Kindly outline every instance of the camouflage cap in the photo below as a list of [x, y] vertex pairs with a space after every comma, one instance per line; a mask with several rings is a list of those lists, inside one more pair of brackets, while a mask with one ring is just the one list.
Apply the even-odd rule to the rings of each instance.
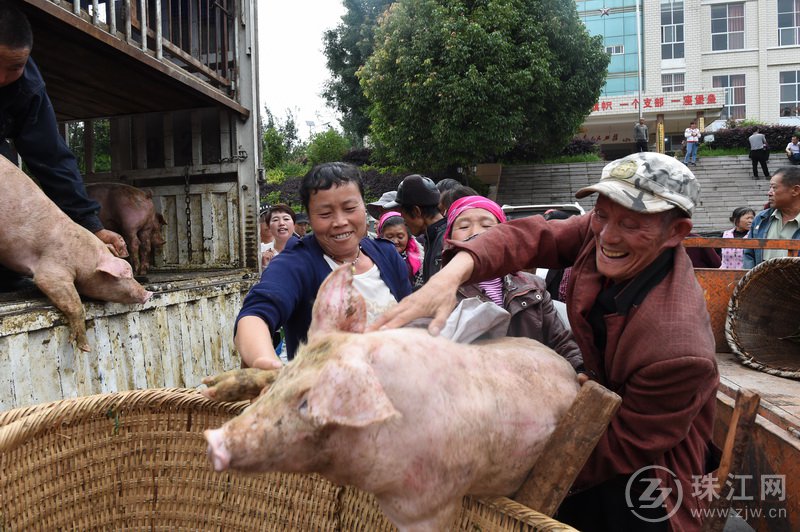
[[625, 207], [638, 212], [649, 213], [663, 212], [675, 207], [679, 208], [691, 216], [694, 208], [699, 200], [700, 186], [692, 172], [683, 163], [672, 157], [651, 151], [633, 154], [609, 163], [604, 167], [600, 181], [596, 184], [580, 189], [575, 194], [578, 199], [595, 192], [603, 194], [613, 201]]

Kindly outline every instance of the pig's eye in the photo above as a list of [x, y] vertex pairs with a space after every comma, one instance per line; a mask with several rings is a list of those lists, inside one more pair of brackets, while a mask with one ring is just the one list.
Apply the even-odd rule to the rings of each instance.
[[308, 406], [308, 402], [306, 398], [304, 398], [298, 407], [298, 409], [301, 414], [305, 414], [307, 412]]

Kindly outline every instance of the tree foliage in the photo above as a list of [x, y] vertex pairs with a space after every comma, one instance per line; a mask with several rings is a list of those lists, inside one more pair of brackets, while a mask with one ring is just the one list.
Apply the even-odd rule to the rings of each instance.
[[386, 150], [391, 159], [412, 166], [442, 167], [449, 164], [465, 164], [496, 159], [521, 143], [544, 155], [556, 153], [568, 142], [598, 99], [609, 61], [600, 37], [590, 37], [578, 16], [573, 0], [400, 0], [393, 4], [377, 29], [374, 52], [359, 73], [362, 88], [370, 103], [371, 132], [376, 143]]
[[350, 142], [341, 134], [333, 129], [329, 129], [323, 132], [315, 134], [312, 136], [306, 149], [306, 153], [309, 163], [313, 165], [329, 162], [340, 161], [350, 148]]
[[268, 169], [280, 167], [292, 159], [301, 158], [304, 147], [299, 138], [295, 119], [291, 111], [287, 109], [283, 124], [277, 121], [269, 108], [265, 107], [265, 115], [262, 119], [261, 128], [262, 159], [264, 166]]
[[368, 109], [369, 103], [363, 95], [356, 73], [373, 51], [374, 34], [379, 16], [383, 14], [393, 0], [344, 0], [345, 13], [340, 24], [334, 30], [328, 30], [324, 36], [324, 50], [327, 60], [327, 66], [331, 74], [331, 79], [327, 82], [323, 95], [331, 106], [337, 109], [342, 115], [340, 122], [345, 134], [352, 138], [356, 143], [361, 144], [368, 132], [369, 124]]

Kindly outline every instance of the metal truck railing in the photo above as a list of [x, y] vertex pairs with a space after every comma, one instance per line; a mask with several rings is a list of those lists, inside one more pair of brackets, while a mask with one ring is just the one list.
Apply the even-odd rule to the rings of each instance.
[[160, 61], [166, 60], [223, 91], [235, 99], [236, 48], [235, 23], [238, 6], [235, 0], [104, 0], [73, 0], [69, 2], [50, 0], [53, 4], [65, 9], [71, 8], [72, 13], [86, 20], [114, 37], [153, 55]]

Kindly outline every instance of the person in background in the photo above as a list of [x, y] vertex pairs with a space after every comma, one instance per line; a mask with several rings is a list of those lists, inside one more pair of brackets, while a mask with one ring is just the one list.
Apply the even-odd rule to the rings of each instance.
[[354, 286], [366, 300], [368, 324], [411, 292], [406, 264], [389, 241], [367, 238], [366, 210], [363, 195], [363, 182], [358, 168], [347, 163], [335, 162], [315, 166], [304, 176], [300, 188], [301, 201], [309, 217], [312, 233], [301, 239], [290, 239], [282, 252], [275, 257], [245, 298], [234, 328], [234, 343], [244, 366], [265, 369], [280, 368], [281, 364], [270, 340], [272, 332], [284, 327], [287, 359], [292, 361], [301, 342], [306, 340], [314, 300], [321, 284], [333, 269], [345, 264], [355, 268]]
[[414, 236], [424, 235], [424, 241], [425, 255], [423, 261], [423, 284], [441, 268], [441, 258], [444, 232], [446, 228], [446, 220], [439, 210], [440, 193], [431, 179], [417, 174], [408, 175], [399, 185], [395, 201], [385, 205], [386, 210], [397, 208], [404, 218], [406, 225]]
[[261, 260], [262, 270], [266, 268], [277, 254], [284, 250], [289, 240], [298, 238], [294, 234], [294, 227], [295, 213], [287, 204], [276, 204], [268, 209], [266, 214], [267, 230], [273, 239], [271, 245], [267, 244], [262, 252]]
[[[552, 299], [562, 303], [566, 303], [566, 292], [571, 270], [570, 267], [562, 269], [548, 269], [545, 279], [545, 283], [548, 291]], [[543, 214], [545, 220], [564, 220], [570, 218], [570, 213], [555, 209], [550, 209]]]
[[767, 180], [770, 176], [767, 165], [767, 161], [769, 157], [769, 151], [765, 135], [756, 128], [752, 135], [748, 139], [750, 147], [749, 157], [752, 162], [753, 177], [757, 180], [758, 176], [757, 164], [760, 163], [764, 175]]
[[469, 186], [458, 185], [457, 187], [451, 188], [445, 191], [441, 195], [439, 205], [440, 212], [442, 212], [443, 216], [447, 216], [447, 211], [455, 200], [469, 196], [479, 196], [478, 192]]
[[265, 269], [274, 254], [274, 238], [270, 232], [268, 219], [269, 207], [261, 211], [259, 218], [259, 234], [260, 242], [259, 249], [261, 260], [261, 270]]
[[696, 126], [696, 122], [692, 121], [689, 126], [685, 130], [684, 135], [686, 143], [686, 154], [684, 158], [684, 164], [694, 166], [696, 166], [697, 153], [700, 137], [700, 131]]
[[310, 228], [309, 222], [307, 214], [301, 212], [296, 214], [295, 223], [295, 235], [301, 238], [309, 232]]
[[[496, 304], [512, 314], [506, 336], [531, 338], [548, 346], [565, 358], [578, 371], [584, 371], [583, 359], [577, 344], [555, 309], [542, 279], [530, 273], [519, 271], [481, 282], [462, 285], [458, 290], [458, 300], [473, 297]], [[466, 241], [485, 232], [491, 227], [506, 222], [506, 216], [498, 204], [482, 196], [474, 195], [455, 200], [449, 208], [445, 238], [460, 241]]]
[[797, 135], [793, 135], [789, 144], [788, 143], [785, 151], [789, 160], [793, 164], [800, 164], [800, 140]]
[[445, 178], [436, 183], [436, 187], [439, 191], [440, 195], [440, 200], [439, 209], [442, 215], [442, 216], [446, 216], [446, 207], [443, 207], [441, 201], [445, 196], [446, 192], [462, 186], [460, 182], [454, 179], [450, 178]]
[[[418, 318], [434, 317], [427, 330], [437, 335], [456, 304], [456, 290], [463, 284], [479, 282], [531, 267], [572, 268], [567, 292], [569, 320], [587, 371], [579, 380], [589, 377], [621, 396], [621, 405], [575, 480], [570, 495], [563, 502], [555, 518], [582, 531], [700, 530], [703, 509], [708, 503], [693, 493], [693, 483], [714, 465], [707, 463], [713, 431], [719, 374], [716, 361], [714, 337], [703, 294], [682, 243], [692, 228], [692, 213], [700, 198], [700, 187], [691, 171], [678, 160], [655, 152], [636, 153], [605, 165], [599, 182], [577, 191], [576, 198], [599, 192], [594, 209], [586, 215], [550, 221], [535, 215], [500, 224], [463, 243], [450, 238], [446, 266], [420, 289], [373, 323], [367, 330], [398, 327]], [[659, 488], [660, 504], [653, 504], [653, 487]]]
[[[30, 56], [33, 45], [33, 33], [27, 17], [8, 1], [4, 0], [0, 2], [0, 154], [17, 165], [16, 151], [47, 196], [74, 221], [91, 232], [106, 245], [117, 257], [127, 257], [128, 253], [125, 242], [119, 234], [104, 228], [98, 217], [99, 204], [88, 197], [76, 159], [59, 133], [55, 113], [37, 65]], [[13, 141], [13, 150], [8, 140]]]
[[[790, 166], [780, 168], [774, 173], [770, 180], [768, 208], [755, 215], [747, 238], [790, 239], [800, 239], [800, 167]], [[768, 259], [788, 256], [788, 251], [776, 249], [744, 249], [743, 254], [743, 267], [748, 270]]]
[[382, 215], [377, 225], [377, 235], [381, 238], [391, 241], [408, 266], [409, 278], [413, 291], [423, 285], [421, 265], [424, 255], [421, 247], [411, 235], [401, 214], [396, 211], [388, 211]]
[[645, 122], [644, 118], [639, 118], [639, 122], [634, 125], [634, 139], [636, 143], [636, 147], [638, 152], [644, 152], [648, 151], [648, 141], [649, 139], [648, 128]]
[[[733, 223], [733, 227], [723, 232], [722, 238], [746, 238], [751, 227], [755, 215], [755, 211], [748, 207], [737, 207], [732, 214], [729, 220]], [[720, 251], [722, 260], [720, 269], [743, 269], [743, 249], [724, 248]]]

